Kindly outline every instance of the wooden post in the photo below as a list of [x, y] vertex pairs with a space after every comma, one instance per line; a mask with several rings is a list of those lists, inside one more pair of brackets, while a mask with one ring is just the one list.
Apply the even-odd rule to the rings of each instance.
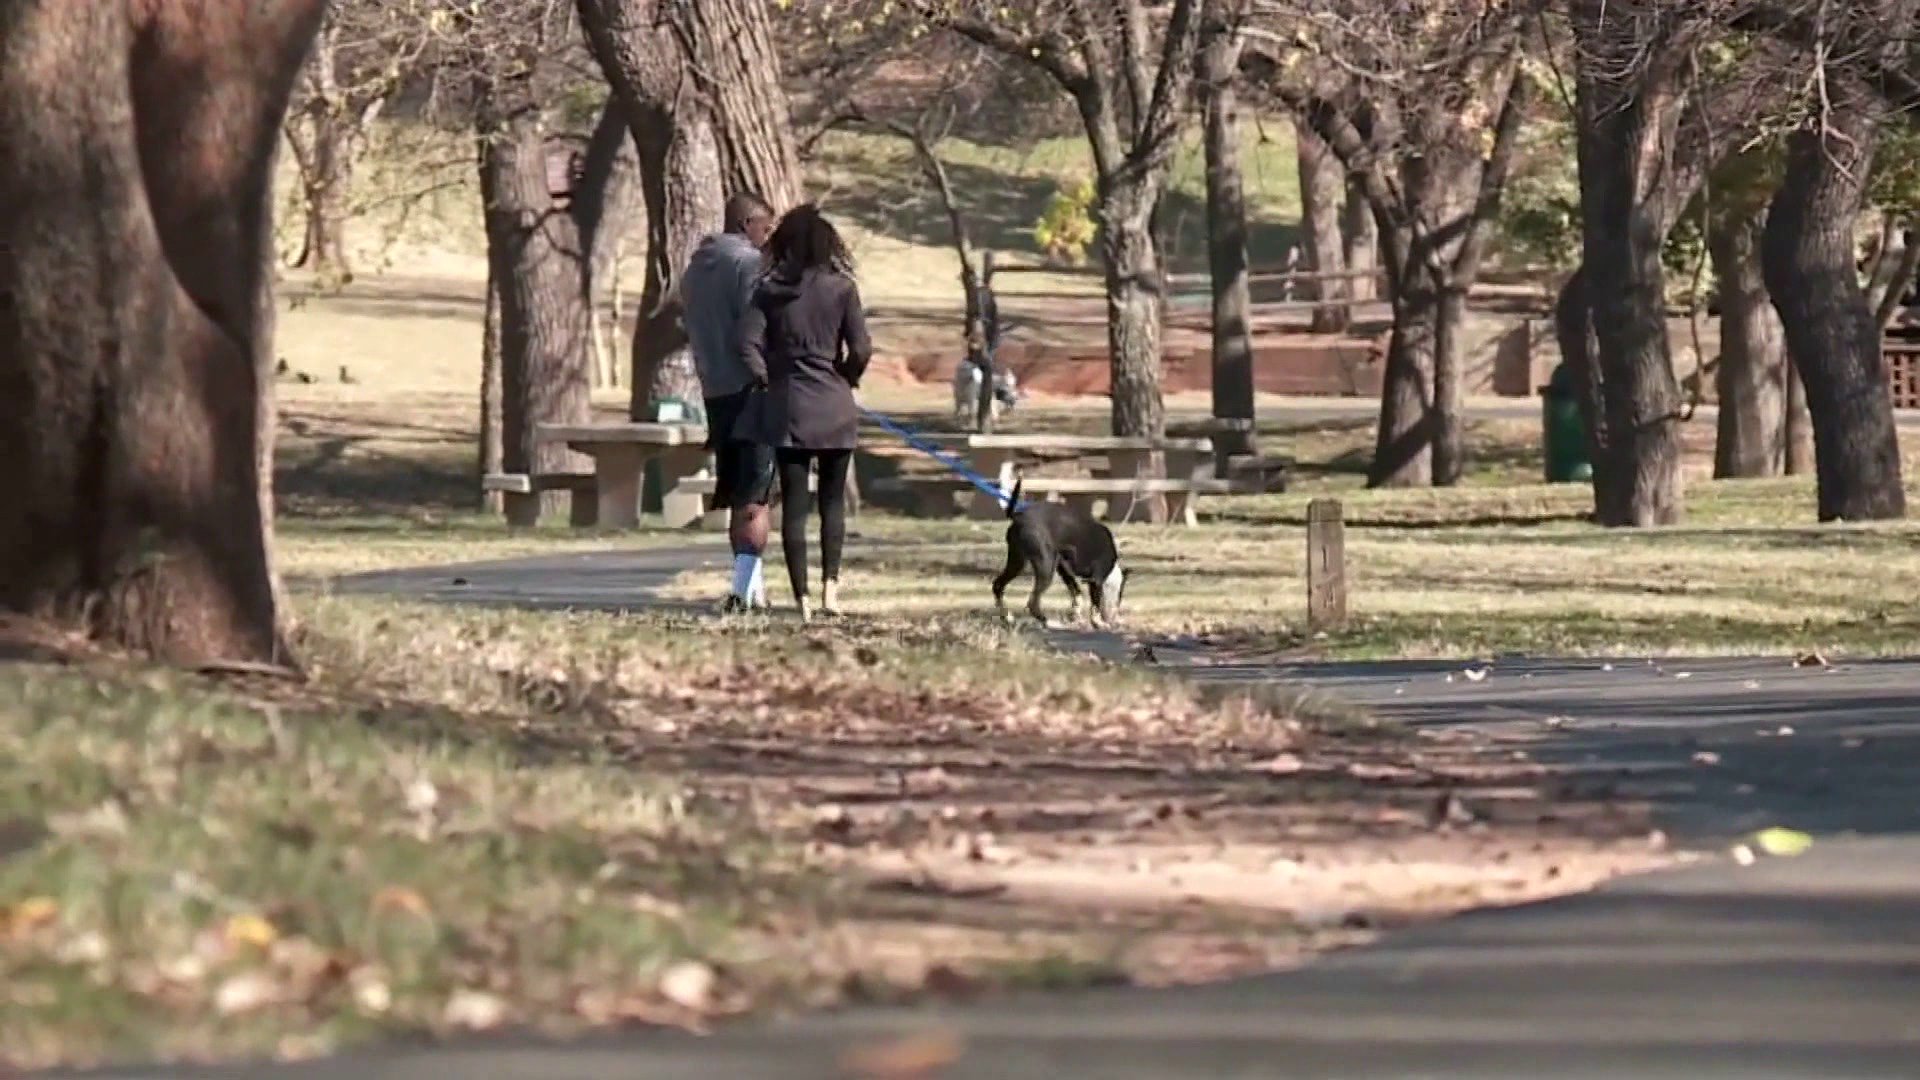
[[1337, 629], [1346, 623], [1347, 609], [1344, 552], [1344, 528], [1342, 504], [1336, 499], [1315, 499], [1310, 502], [1307, 511], [1307, 601], [1309, 629], [1316, 632]]

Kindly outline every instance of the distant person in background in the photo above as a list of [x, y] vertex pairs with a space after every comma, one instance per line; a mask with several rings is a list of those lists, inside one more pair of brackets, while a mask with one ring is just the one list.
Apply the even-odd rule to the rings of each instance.
[[740, 433], [773, 448], [782, 490], [782, 543], [792, 591], [803, 621], [811, 618], [806, 539], [809, 474], [816, 478], [822, 567], [821, 611], [838, 614], [838, 586], [844, 541], [847, 481], [857, 440], [859, 413], [854, 393], [873, 355], [862, 304], [853, 276], [853, 260], [839, 233], [814, 205], [806, 204], [785, 214], [766, 245], [769, 267], [756, 293], [741, 334], [745, 361], [766, 388], [761, 403], [747, 413]]
[[737, 438], [734, 433], [758, 379], [744, 362], [740, 334], [763, 267], [763, 251], [776, 219], [770, 205], [758, 195], [743, 192], [729, 199], [724, 210], [724, 232], [706, 237], [697, 248], [680, 280], [684, 323], [701, 385], [716, 470], [714, 504], [729, 508], [729, 539], [734, 558], [732, 581], [722, 611], [736, 613], [766, 606], [762, 558], [770, 530], [768, 507], [774, 476], [773, 454], [767, 445]]

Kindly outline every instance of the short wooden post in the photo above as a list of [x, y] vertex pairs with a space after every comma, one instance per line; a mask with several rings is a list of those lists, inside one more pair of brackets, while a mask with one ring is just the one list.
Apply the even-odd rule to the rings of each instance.
[[1342, 504], [1336, 499], [1315, 499], [1310, 502], [1307, 511], [1307, 592], [1308, 624], [1311, 631], [1333, 630], [1343, 626], [1347, 617], [1347, 604], [1344, 557], [1344, 529]]

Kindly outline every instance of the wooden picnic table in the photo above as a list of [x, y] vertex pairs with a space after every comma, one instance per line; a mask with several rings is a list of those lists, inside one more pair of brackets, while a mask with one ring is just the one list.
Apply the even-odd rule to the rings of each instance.
[[[1093, 468], [1096, 478], [1112, 481], [1155, 481], [1150, 490], [1141, 487], [1137, 498], [1115, 497], [1108, 502], [1108, 518], [1124, 521], [1135, 513], [1135, 502], [1159, 501], [1168, 485], [1160, 481], [1197, 482], [1213, 479], [1212, 442], [1209, 438], [1164, 438], [1013, 433], [940, 435], [925, 436], [934, 445], [957, 452], [973, 469], [1005, 490], [1011, 490], [1019, 465], [1040, 459], [1094, 459], [1104, 463]], [[985, 493], [975, 491], [969, 501], [969, 515], [982, 520], [1004, 516], [1004, 507]], [[1156, 453], [1165, 457], [1164, 476], [1153, 467]]]
[[571, 449], [593, 459], [599, 526], [611, 528], [637, 528], [642, 500], [642, 486], [648, 461], [659, 461], [662, 511], [668, 527], [686, 526], [700, 520], [705, 512], [705, 495], [688, 483], [704, 474], [708, 462], [707, 430], [701, 425], [629, 422], [612, 424], [572, 425], [537, 425], [534, 438], [541, 442], [565, 442]]

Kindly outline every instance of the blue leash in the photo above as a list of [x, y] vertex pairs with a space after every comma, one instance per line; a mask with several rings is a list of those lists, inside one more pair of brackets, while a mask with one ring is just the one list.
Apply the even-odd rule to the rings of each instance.
[[[993, 482], [987, 479], [957, 458], [946, 453], [910, 429], [875, 411], [859, 406], [860, 413], [883, 429], [900, 438], [913, 448], [932, 458], [1001, 505], [1006, 506], [1010, 501], [1010, 495]], [[1026, 506], [1025, 500], [1012, 508], [1017, 511]]]

